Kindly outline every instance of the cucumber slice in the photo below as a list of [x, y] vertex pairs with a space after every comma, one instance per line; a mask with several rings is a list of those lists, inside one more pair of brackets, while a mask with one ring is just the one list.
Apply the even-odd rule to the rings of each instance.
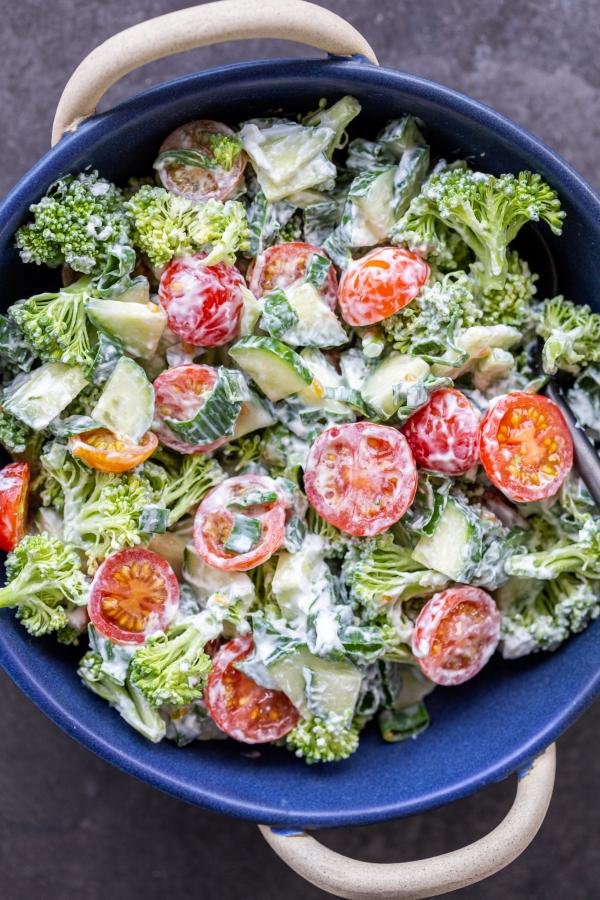
[[429, 365], [422, 359], [409, 355], [394, 353], [387, 357], [372, 373], [366, 380], [363, 390], [363, 396], [366, 402], [383, 418], [389, 418], [398, 410], [399, 405], [394, 396], [394, 387], [399, 385], [403, 388], [402, 394], [412, 385], [425, 378], [429, 372]]
[[299, 391], [298, 395], [307, 407], [315, 407], [328, 410], [335, 415], [348, 416], [349, 411], [347, 406], [327, 395], [332, 391], [339, 389], [343, 384], [342, 378], [320, 350], [315, 348], [305, 348], [300, 355], [306, 366], [310, 371], [315, 379], [313, 383]]
[[250, 399], [242, 403], [240, 412], [234, 428], [233, 439], [237, 439], [251, 432], [268, 427], [274, 424], [276, 420], [267, 407], [254, 391], [250, 391]]
[[122, 357], [113, 370], [96, 405], [92, 411], [92, 419], [117, 434], [123, 434], [138, 442], [152, 424], [154, 412], [154, 391], [143, 369], [131, 359]]
[[51, 362], [44, 364], [30, 373], [27, 377], [17, 379], [15, 386], [9, 385], [2, 400], [2, 407], [34, 430], [42, 430], [65, 409], [88, 383], [80, 366], [70, 366], [60, 362]]
[[[329, 307], [322, 298], [314, 284], [303, 282], [297, 282], [279, 293], [283, 294], [295, 319], [285, 329], [280, 336], [293, 346], [335, 347], [348, 343], [348, 337], [342, 325], [336, 315]], [[265, 313], [267, 309], [268, 295], [265, 299]]]
[[299, 355], [287, 345], [273, 338], [249, 336], [238, 341], [229, 351], [230, 356], [254, 381], [270, 400], [277, 401], [296, 393], [313, 382], [313, 376]]
[[480, 522], [471, 510], [451, 498], [441, 515], [431, 536], [422, 536], [412, 552], [412, 557], [416, 562], [441, 573], [456, 581], [467, 581], [482, 556], [482, 539]]
[[90, 320], [98, 330], [121, 342], [125, 352], [146, 360], [154, 355], [167, 322], [167, 314], [159, 305], [151, 303], [125, 302], [121, 299], [117, 300], [105, 299], [92, 299], [86, 303], [86, 312]]
[[346, 660], [331, 660], [315, 656], [305, 648], [300, 648], [274, 664], [267, 669], [277, 687], [287, 695], [295, 707], [305, 716], [311, 713], [325, 717], [332, 714], [340, 717], [347, 722], [351, 721], [358, 698], [362, 680], [360, 672], [353, 664]]
[[126, 302], [130, 303], [147, 304], [150, 302], [150, 286], [147, 278], [141, 276], [134, 279], [130, 287], [115, 297], [121, 303]]

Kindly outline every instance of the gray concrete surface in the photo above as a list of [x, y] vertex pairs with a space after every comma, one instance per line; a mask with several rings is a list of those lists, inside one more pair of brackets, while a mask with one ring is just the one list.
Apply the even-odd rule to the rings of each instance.
[[[213, 815], [166, 797], [119, 772], [70, 741], [0, 675], [0, 897], [4, 900], [105, 900], [204, 898], [208, 900], [317, 900], [327, 895], [305, 884], [273, 857], [253, 826]], [[394, 0], [323, 0], [323, 4], [347, 17], [368, 37], [383, 63], [427, 76], [477, 97], [516, 119], [556, 148], [596, 186], [600, 184], [597, 150], [600, 140], [600, 18], [597, 0], [486, 0], [422, 0], [413, 4]], [[167, 0], [22, 0], [3, 4], [0, 40], [0, 109], [2, 113], [2, 157], [0, 191], [8, 189], [47, 148], [54, 109], [63, 85], [81, 58], [98, 43], [121, 28], [181, 5]], [[600, 709], [597, 705], [559, 741], [557, 788], [548, 817], [534, 845], [515, 864], [492, 879], [454, 895], [469, 900], [563, 900], [591, 900], [600, 894], [600, 753]], [[330, 846], [361, 858], [382, 861], [416, 858], [448, 850], [484, 834], [499, 821], [511, 802], [515, 786], [509, 781], [437, 812], [387, 825], [342, 830], [319, 835]], [[155, 64], [126, 78], [106, 99], [111, 103], [166, 77], [240, 59], [306, 53], [302, 47], [263, 41], [207, 49]]]

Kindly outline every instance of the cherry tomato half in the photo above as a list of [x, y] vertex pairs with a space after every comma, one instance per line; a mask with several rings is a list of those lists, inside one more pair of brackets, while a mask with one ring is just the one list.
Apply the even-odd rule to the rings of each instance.
[[372, 536], [380, 533], [401, 518], [414, 500], [417, 484], [416, 467], [409, 447], [403, 435], [394, 428], [368, 422], [331, 426], [321, 433], [310, 449], [304, 470], [304, 481], [307, 498], [322, 518], [341, 530], [356, 536]]
[[68, 443], [71, 454], [93, 469], [108, 473], [121, 473], [132, 469], [144, 462], [154, 451], [158, 445], [158, 438], [153, 432], [147, 432], [138, 443], [126, 437], [116, 435], [108, 429], [99, 428], [70, 437]]
[[278, 740], [294, 728], [299, 719], [299, 714], [288, 698], [283, 692], [262, 687], [236, 668], [235, 664], [243, 660], [253, 651], [253, 641], [251, 636], [237, 637], [223, 646], [216, 654], [205, 692], [204, 698], [210, 714], [219, 728], [233, 739], [247, 743], [266, 743]]
[[417, 465], [432, 472], [450, 475], [460, 475], [466, 473], [478, 460], [478, 433], [479, 417], [469, 400], [456, 389], [442, 388], [432, 393], [427, 404], [411, 416], [402, 429], [414, 456]]
[[461, 684], [476, 675], [488, 661], [498, 644], [500, 636], [500, 615], [492, 597], [481, 589], [469, 586], [461, 586], [446, 590], [434, 596], [426, 603], [417, 617], [412, 639], [412, 648], [420, 667], [426, 676], [437, 684], [449, 686]]
[[559, 489], [573, 465], [573, 445], [567, 424], [562, 413], [555, 403], [544, 396], [523, 392], [513, 392], [492, 402], [481, 423], [479, 433], [479, 451], [482, 464], [490, 481], [514, 502], [526, 502], [544, 499], [553, 496]]
[[118, 643], [142, 643], [149, 635], [166, 629], [177, 613], [179, 602], [179, 586], [174, 572], [165, 559], [154, 552], [141, 548], [134, 548], [116, 552], [106, 559], [98, 569], [92, 583], [88, 605], [88, 614], [93, 625], [102, 635]]
[[27, 514], [30, 473], [30, 468], [27, 462], [14, 462], [0, 469], [0, 550], [8, 552], [12, 551], [24, 536]]
[[342, 278], [339, 291], [339, 302], [343, 318], [352, 326], [364, 326], [376, 323], [392, 315], [410, 303], [418, 294], [429, 278], [430, 270], [429, 265], [417, 254], [399, 247], [385, 247], [374, 249], [361, 258], [350, 264]]
[[[309, 262], [314, 255], [327, 256], [325, 252], [315, 245], [301, 242], [289, 242], [270, 247], [257, 257], [250, 272], [248, 273], [250, 290], [258, 298], [276, 288], [285, 289], [298, 280], [305, 278]], [[319, 291], [322, 298], [333, 310], [337, 302], [338, 283], [335, 268], [332, 263], [323, 284]]]
[[[286, 513], [286, 501], [280, 489], [274, 480], [268, 477], [256, 475], [243, 475], [228, 479], [210, 491], [199, 505], [195, 516], [193, 538], [196, 551], [207, 564], [221, 570], [244, 571], [254, 568], [267, 560], [281, 546], [284, 536]], [[236, 521], [236, 516], [246, 516], [261, 523], [256, 544], [245, 552], [235, 553], [225, 547]], [[246, 506], [253, 494], [258, 502]]]
[[225, 437], [208, 444], [196, 445], [183, 442], [163, 420], [167, 418], [184, 421], [192, 418], [203, 405], [208, 394], [212, 391], [217, 379], [217, 370], [207, 365], [187, 364], [168, 369], [161, 373], [153, 383], [155, 398], [155, 412], [153, 429], [162, 444], [183, 454], [207, 453], [227, 442], [229, 438]]
[[243, 307], [243, 297], [241, 288], [245, 283], [242, 275], [235, 267], [224, 263], [207, 266], [202, 263], [204, 254], [173, 259], [165, 269], [160, 279], [158, 294], [161, 305], [167, 314], [169, 329], [186, 343], [202, 347], [215, 347], [224, 345], [236, 336]]
[[[183, 196], [192, 201], [205, 201], [211, 199], [223, 201], [229, 199], [235, 195], [242, 184], [244, 171], [247, 161], [246, 153], [241, 152], [229, 170], [217, 165], [209, 167], [186, 165], [180, 162], [168, 163], [159, 169], [159, 176], [164, 187], [173, 193]], [[217, 134], [233, 137], [235, 132], [222, 123], [210, 120], [197, 120], [185, 124], [174, 130], [165, 140], [160, 148], [160, 153], [170, 150], [200, 150], [209, 158], [214, 156], [209, 136]]]

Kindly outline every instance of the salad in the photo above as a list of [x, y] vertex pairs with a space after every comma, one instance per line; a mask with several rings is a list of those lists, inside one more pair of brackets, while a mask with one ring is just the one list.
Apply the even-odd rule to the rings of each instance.
[[556, 193], [535, 173], [488, 175], [461, 161], [432, 160], [422, 124], [410, 115], [388, 122], [373, 140], [347, 135], [361, 109], [355, 98], [345, 97], [304, 117], [256, 119], [232, 128], [208, 119], [182, 124], [157, 147], [154, 168], [117, 187], [96, 171], [67, 174], [49, 187], [14, 238], [23, 263], [47, 267], [47, 292], [18, 300], [0, 320], [0, 441], [14, 460], [0, 471], [0, 547], [8, 553], [0, 606], [12, 608], [29, 634], [76, 646], [80, 679], [150, 741], [231, 738], [246, 744], [276, 743], [310, 763], [342, 760], [357, 750], [362, 729], [373, 719], [386, 742], [415, 737], [430, 724], [425, 698], [437, 685], [452, 687], [474, 677], [497, 651], [507, 659], [554, 649], [600, 614], [600, 517], [573, 466], [573, 445], [562, 413], [541, 391], [547, 376], [561, 370], [572, 380], [568, 399], [591, 439], [600, 440], [600, 315], [563, 297], [538, 298], [535, 274], [511, 244], [523, 226], [532, 222], [560, 234], [563, 215]]

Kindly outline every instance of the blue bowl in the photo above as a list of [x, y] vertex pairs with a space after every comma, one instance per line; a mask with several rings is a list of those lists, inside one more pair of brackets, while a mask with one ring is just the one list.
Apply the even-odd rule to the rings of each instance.
[[[124, 770], [177, 797], [220, 812], [273, 825], [310, 827], [366, 824], [424, 811], [471, 793], [524, 766], [562, 732], [591, 701], [600, 686], [600, 620], [555, 652], [511, 663], [494, 660], [477, 679], [458, 688], [436, 690], [428, 702], [433, 726], [417, 740], [395, 745], [385, 744], [373, 730], [364, 734], [358, 754], [338, 765], [309, 767], [282, 749], [243, 747], [232, 742], [198, 743], [181, 750], [167, 742], [154, 746], [137, 735], [106, 704], [82, 686], [75, 672], [77, 654], [50, 641], [31, 639], [9, 612], [3, 612], [0, 631], [0, 661], [13, 680], [50, 718], [81, 743]], [[356, 130], [367, 135], [389, 118], [412, 112], [423, 119], [435, 152], [448, 157], [467, 157], [488, 172], [499, 173], [531, 169], [540, 173], [559, 191], [567, 216], [562, 238], [531, 230], [522, 250], [534, 267], [545, 270], [541, 293], [559, 288], [575, 301], [596, 302], [600, 271], [600, 201], [586, 183], [554, 153], [521, 128], [476, 101], [423, 79], [351, 59], [265, 61], [222, 67], [162, 84], [105, 113], [89, 120], [55, 147], [22, 179], [0, 207], [0, 279], [3, 307], [48, 285], [55, 276], [47, 270], [21, 264], [13, 247], [13, 233], [27, 216], [27, 209], [59, 175], [92, 166], [116, 181], [149, 171], [159, 143], [175, 126], [194, 118], [217, 118], [233, 123], [260, 114], [314, 109], [320, 96], [335, 99], [349, 92], [364, 105]]]

